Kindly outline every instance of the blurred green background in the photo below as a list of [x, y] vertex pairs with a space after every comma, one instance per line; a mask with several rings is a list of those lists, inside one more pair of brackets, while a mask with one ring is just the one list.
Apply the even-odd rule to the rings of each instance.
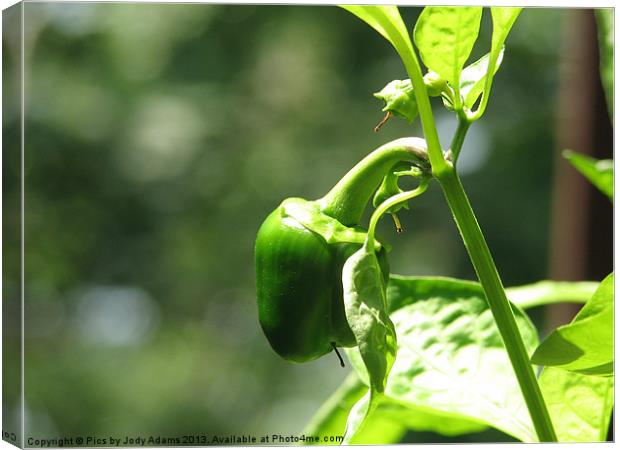
[[[371, 96], [394, 78], [407, 78], [394, 49], [362, 22], [337, 7], [137, 4], [26, 3], [25, 8], [26, 126], [25, 163], [25, 373], [27, 437], [71, 436], [298, 433], [347, 373], [331, 355], [303, 365], [287, 364], [271, 350], [258, 325], [254, 291], [253, 245], [256, 232], [264, 217], [285, 197], [319, 198], [366, 153], [385, 142], [406, 135], [422, 136], [421, 127], [392, 119], [378, 134], [371, 131], [382, 116], [381, 103]], [[496, 78], [486, 117], [472, 127], [464, 146], [459, 169], [506, 286], [548, 278], [553, 157], [562, 33], [568, 11], [555, 9], [524, 10], [508, 40], [504, 62]], [[437, 184], [400, 217], [407, 232], [397, 236], [390, 221], [383, 220], [379, 231], [393, 247], [390, 257], [392, 273], [474, 278], [473, 271]], [[456, 122], [436, 101], [436, 119], [443, 144], [447, 146]], [[5, 262], [5, 296], [18, 292], [19, 265]], [[487, 52], [491, 26], [487, 11], [472, 60]], [[18, 136], [19, 116], [4, 113], [5, 139]], [[20, 161], [4, 154], [5, 180], [16, 180]], [[18, 204], [19, 184], [4, 183], [5, 204]], [[410, 432], [404, 441], [442, 441], [440, 436]], [[400, 8], [406, 23], [412, 27], [421, 8]], [[493, 433], [486, 436], [458, 437], [457, 441], [503, 438]], [[20, 242], [5, 235], [4, 246], [16, 252]], [[5, 43], [4, 52], [17, 63], [15, 48]], [[4, 65], [7, 80], [15, 67]], [[17, 397], [5, 391], [5, 400]]]

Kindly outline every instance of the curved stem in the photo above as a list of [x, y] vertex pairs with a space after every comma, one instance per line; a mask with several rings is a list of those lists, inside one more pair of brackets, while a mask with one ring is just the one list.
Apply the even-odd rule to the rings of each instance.
[[400, 161], [407, 161], [423, 167], [428, 165], [428, 158], [425, 141], [420, 138], [410, 137], [395, 140], [383, 145], [369, 154], [355, 166], [322, 198], [318, 202], [323, 212], [339, 221], [344, 225], [351, 226], [358, 224], [371, 197], [391, 167]]
[[557, 441], [554, 429], [526, 349], [522, 339], [509, 302], [491, 254], [462, 185], [456, 171], [452, 168], [439, 180], [473, 265], [484, 291], [491, 310], [501, 335], [539, 439], [544, 442], [553, 442]]
[[425, 177], [420, 182], [419, 186], [415, 190], [400, 193], [389, 198], [380, 204], [373, 213], [371, 217], [368, 231], [367, 244], [370, 249], [374, 248], [375, 229], [379, 219], [387, 210], [396, 205], [403, 202], [418, 196], [425, 192], [428, 186], [429, 178]]

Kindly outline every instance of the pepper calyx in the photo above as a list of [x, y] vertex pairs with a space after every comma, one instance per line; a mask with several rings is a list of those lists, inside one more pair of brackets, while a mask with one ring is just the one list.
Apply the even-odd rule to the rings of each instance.
[[[320, 204], [315, 201], [311, 201], [301, 198], [290, 198], [283, 201], [280, 207], [280, 212], [283, 217], [290, 217], [309, 230], [319, 235], [329, 244], [341, 243], [364, 244], [367, 236], [367, 231], [363, 228], [358, 226], [350, 227], [344, 225], [336, 219], [322, 212]], [[375, 251], [378, 251], [384, 246], [375, 239]]]

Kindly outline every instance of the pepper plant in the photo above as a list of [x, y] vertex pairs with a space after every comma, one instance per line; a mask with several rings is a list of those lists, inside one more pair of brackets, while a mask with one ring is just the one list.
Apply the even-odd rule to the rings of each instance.
[[[593, 441], [605, 439], [613, 406], [613, 273], [599, 284], [543, 281], [532, 285], [505, 289], [481, 229], [459, 177], [458, 160], [469, 127], [484, 116], [495, 77], [504, 57], [506, 40], [522, 8], [490, 7], [493, 30], [488, 54], [467, 65], [478, 36], [483, 7], [425, 7], [413, 30], [413, 42], [396, 6], [342, 6], [380, 33], [397, 51], [410, 78], [392, 81], [374, 95], [385, 102], [383, 125], [391, 116], [421, 121], [425, 139], [411, 137], [394, 140], [373, 151], [340, 180], [324, 197], [313, 201], [296, 198], [285, 200], [262, 224], [256, 242], [257, 295], [261, 325], [275, 352], [292, 361], [303, 363], [344, 347], [354, 371], [319, 411], [303, 433], [309, 435], [344, 434], [344, 443], [396, 443], [406, 429], [428, 430], [447, 435], [469, 433], [492, 427], [523, 441]], [[378, 239], [375, 232], [378, 221], [388, 213], [400, 229], [397, 215], [434, 182], [440, 186], [479, 280], [475, 282], [439, 277], [406, 277], [389, 274], [388, 244]], [[538, 333], [523, 309], [563, 301], [586, 302], [572, 323], [557, 328], [539, 344]], [[603, 192], [613, 199], [613, 169], [610, 161], [596, 161], [567, 150], [565, 157]], [[446, 149], [440, 142], [430, 105], [438, 97], [458, 122], [453, 139]], [[371, 201], [375, 208], [366, 229], [361, 222], [363, 212]], [[407, 176], [417, 181], [415, 190], [402, 190], [398, 182]]]

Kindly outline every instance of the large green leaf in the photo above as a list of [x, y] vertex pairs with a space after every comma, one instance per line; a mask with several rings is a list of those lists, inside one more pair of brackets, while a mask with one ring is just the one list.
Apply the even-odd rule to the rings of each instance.
[[613, 201], [613, 182], [614, 172], [612, 160], [597, 160], [586, 155], [574, 152], [570, 150], [564, 150], [563, 155], [572, 165], [596, 187]]
[[428, 6], [423, 11], [417, 21], [414, 32], [414, 40], [423, 61], [427, 68], [437, 73], [451, 85], [454, 89], [458, 91], [461, 72], [472, 50], [478, 36], [482, 11], [482, 7], [462, 7]]
[[595, 10], [597, 23], [599, 44], [600, 66], [600, 73], [602, 82], [606, 96], [608, 109], [610, 116], [613, 116], [614, 80], [614, 9], [610, 8], [602, 8]]
[[539, 381], [558, 439], [562, 442], [582, 442], [605, 441], [614, 402], [613, 387], [613, 378], [584, 375], [547, 366], [543, 371]]
[[601, 284], [592, 297], [585, 305], [570, 324], [559, 327], [548, 336], [536, 350], [532, 357], [532, 362], [539, 365], [554, 366], [567, 370], [588, 375], [613, 375], [613, 274], [610, 274]]
[[[408, 425], [418, 430], [430, 430], [445, 434], [452, 434], [458, 429], [453, 420], [464, 430], [487, 425], [494, 427], [523, 441], [536, 441], [536, 436], [525, 403], [498, 330], [481, 288], [478, 284], [449, 279], [417, 279], [393, 276], [388, 286], [387, 297], [398, 339], [398, 356], [390, 373], [385, 391], [387, 398], [416, 412], [422, 420]], [[537, 345], [537, 332], [525, 314], [515, 307], [514, 312], [527, 348], [532, 351]], [[347, 355], [363, 381], [368, 382], [362, 362], [357, 352], [347, 349]], [[439, 420], [426, 420], [428, 415], [443, 417]]]

